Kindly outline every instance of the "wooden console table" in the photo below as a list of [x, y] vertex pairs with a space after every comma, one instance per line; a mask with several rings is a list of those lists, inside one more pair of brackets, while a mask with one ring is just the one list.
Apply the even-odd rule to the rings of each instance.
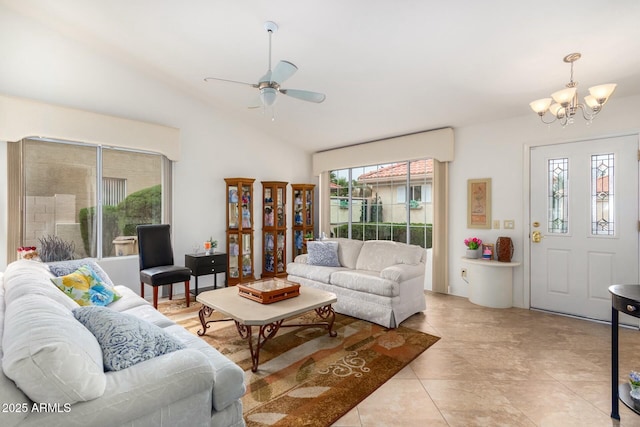
[[619, 408], [619, 399], [630, 409], [640, 415], [640, 410], [635, 408], [634, 403], [630, 396], [630, 387], [628, 382], [619, 384], [619, 360], [618, 356], [619, 338], [619, 311], [640, 319], [640, 285], [614, 285], [609, 287], [609, 291], [612, 296], [611, 338], [611, 362], [612, 366], [611, 373], [611, 392], [612, 404], [611, 417], [620, 421]]

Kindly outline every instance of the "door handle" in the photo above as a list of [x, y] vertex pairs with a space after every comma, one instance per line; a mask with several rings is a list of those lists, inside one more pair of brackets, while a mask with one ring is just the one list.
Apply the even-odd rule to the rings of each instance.
[[539, 243], [544, 237], [539, 230], [534, 230], [536, 231], [533, 231], [531, 236], [533, 244], [534, 243]]

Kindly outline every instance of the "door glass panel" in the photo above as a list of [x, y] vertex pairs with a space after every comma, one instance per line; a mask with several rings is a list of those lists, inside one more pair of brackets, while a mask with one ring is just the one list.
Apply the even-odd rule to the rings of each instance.
[[591, 235], [615, 235], [614, 218], [614, 154], [591, 155]]
[[569, 177], [568, 172], [568, 158], [561, 158], [557, 159], [552, 159], [548, 160], [548, 233], [564, 234], [568, 233], [569, 220], [568, 215], [568, 205], [569, 201], [568, 182]]

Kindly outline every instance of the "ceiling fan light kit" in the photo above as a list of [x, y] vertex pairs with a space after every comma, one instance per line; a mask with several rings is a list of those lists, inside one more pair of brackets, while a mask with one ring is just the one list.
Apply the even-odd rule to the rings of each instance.
[[263, 25], [269, 36], [268, 69], [266, 73], [260, 78], [258, 83], [249, 83], [232, 80], [213, 77], [206, 77], [204, 81], [220, 81], [248, 85], [258, 89], [260, 94], [260, 99], [264, 107], [268, 107], [273, 106], [278, 97], [278, 93], [294, 98], [309, 102], [320, 103], [324, 101], [326, 97], [324, 94], [305, 90], [281, 88], [281, 84], [294, 75], [298, 70], [297, 66], [290, 62], [285, 60], [280, 60], [273, 70], [271, 67], [271, 37], [278, 29], [277, 23], [271, 21], [266, 21]]
[[[563, 127], [574, 122], [574, 117], [579, 109], [582, 113], [583, 118], [587, 121], [587, 125], [591, 124], [594, 118], [602, 109], [605, 104], [613, 93], [617, 85], [615, 84], [603, 84], [589, 88], [589, 95], [585, 96], [584, 103], [578, 102], [577, 83], [573, 79], [573, 63], [582, 57], [580, 53], [572, 53], [564, 57], [564, 62], [571, 64], [570, 82], [566, 84], [566, 88], [553, 93], [550, 98], [537, 99], [529, 104], [532, 110], [539, 115], [543, 123], [550, 124], [557, 120], [560, 122]], [[551, 114], [551, 120], [547, 121], [545, 119], [547, 111]]]

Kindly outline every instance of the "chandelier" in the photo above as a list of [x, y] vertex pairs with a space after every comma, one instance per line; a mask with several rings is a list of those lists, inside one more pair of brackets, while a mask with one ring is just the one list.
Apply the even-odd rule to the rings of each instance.
[[[582, 57], [580, 53], [572, 53], [564, 57], [564, 62], [571, 64], [570, 82], [566, 84], [566, 88], [551, 94], [551, 98], [545, 98], [534, 101], [529, 104], [533, 111], [539, 115], [543, 123], [550, 124], [557, 120], [561, 123], [563, 127], [574, 122], [574, 117], [579, 109], [584, 119], [590, 124], [595, 116], [600, 112], [605, 104], [616, 88], [617, 84], [605, 84], [594, 86], [589, 88], [589, 95], [585, 96], [584, 103], [578, 103], [577, 86], [577, 82], [573, 82], [573, 63]], [[547, 112], [551, 113], [550, 120], [546, 122], [545, 117]]]

